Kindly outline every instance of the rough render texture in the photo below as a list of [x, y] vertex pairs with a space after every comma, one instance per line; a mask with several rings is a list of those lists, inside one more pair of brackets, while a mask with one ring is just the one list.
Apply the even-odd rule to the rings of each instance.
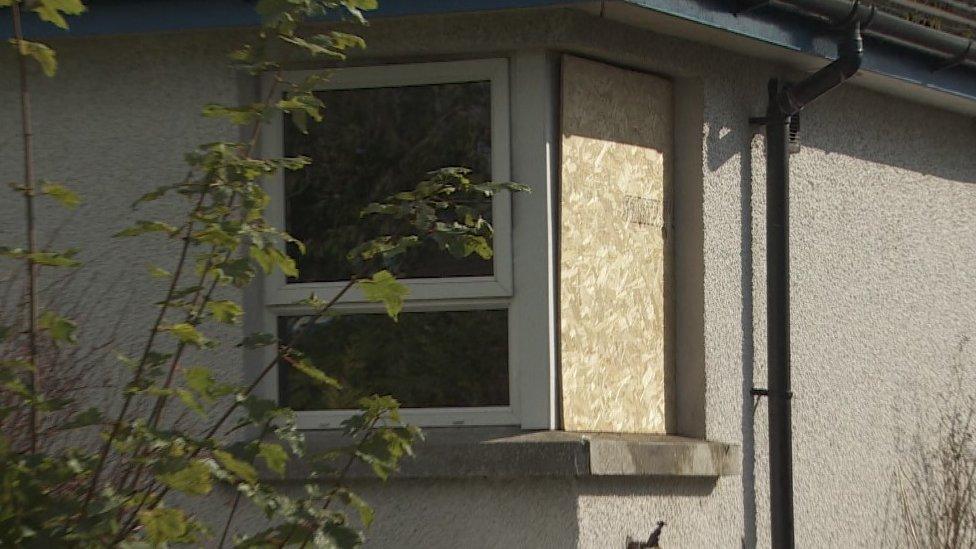
[[671, 156], [673, 129], [673, 108], [671, 83], [662, 78], [571, 56], [561, 57], [561, 91], [560, 268], [560, 349], [563, 428], [568, 430], [585, 431], [666, 433], [665, 316], [665, 263], [664, 201]]
[[[60, 70], [56, 79], [45, 79], [38, 71], [32, 80], [37, 176], [41, 179], [64, 182], [82, 194], [85, 203], [69, 213], [45, 199], [39, 199], [40, 244], [60, 249], [78, 247], [85, 268], [66, 278], [63, 271], [48, 271], [47, 280], [53, 283], [50, 295], [59, 300], [81, 302], [87, 315], [79, 331], [83, 340], [94, 343], [117, 342], [120, 350], [135, 352], [132, 338], [143, 338], [150, 326], [145, 320], [158, 309], [151, 304], [164, 296], [164, 282], [146, 277], [150, 264], [170, 269], [178, 251], [163, 239], [114, 239], [109, 237], [139, 219], [177, 219], [183, 209], [175, 205], [152, 204], [134, 212], [131, 205], [138, 196], [158, 186], [178, 181], [187, 175], [183, 155], [197, 144], [235, 137], [237, 132], [198, 115], [200, 106], [208, 102], [235, 102], [239, 95], [234, 73], [219, 62], [232, 37], [206, 39], [200, 36], [190, 40], [159, 37], [147, 39], [98, 39], [68, 42], [59, 48]], [[7, 47], [0, 52], [0, 101], [7, 107], [0, 111], [0, 180], [7, 182], [22, 178], [20, 126], [15, 65]], [[20, 245], [22, 241], [22, 201], [6, 190], [0, 201], [0, 234], [5, 242]], [[239, 376], [238, 358], [226, 353], [216, 368], [228, 376]], [[4, 309], [18, 297], [9, 291], [0, 294]], [[88, 384], [97, 386], [101, 372], [92, 372]], [[124, 374], [116, 363], [111, 366], [112, 377]]]
[[[976, 326], [976, 215], [976, 130], [971, 119], [859, 88], [855, 82], [810, 106], [804, 113], [802, 151], [793, 157], [792, 236], [797, 546], [840, 547], [881, 546], [893, 492], [891, 472], [903, 458], [902, 441], [929, 425], [957, 362], [963, 364], [966, 387], [973, 387], [974, 349], [961, 343]], [[708, 438], [743, 444], [743, 475], [711, 483], [640, 478], [518, 481], [408, 481], [366, 486], [367, 495], [381, 502], [371, 546], [480, 547], [622, 547], [626, 535], [645, 535], [658, 518], [668, 521], [664, 539], [670, 547], [769, 547], [764, 406], [754, 406], [747, 389], [765, 379], [764, 340], [763, 145], [747, 118], [763, 111], [766, 78], [788, 72], [763, 62], [577, 14], [520, 12], [496, 17], [415, 19], [404, 25], [374, 23], [372, 57], [418, 59], [431, 54], [460, 55], [548, 47], [660, 73], [701, 96], [701, 150], [685, 151], [704, 158], [700, 180], [702, 247], [675, 253], [701, 253], [702, 305], [703, 362], [687, 361], [697, 353], [677, 349], [677, 375], [701, 376], [699, 385], [686, 384], [685, 407], [699, 406], [700, 431]], [[154, 287], [142, 277], [143, 268], [163, 250], [100, 240], [134, 217], [127, 206], [137, 193], [182, 175], [179, 156], [192, 144], [220, 137], [216, 127], [193, 115], [199, 104], [237, 96], [236, 78], [224, 69], [221, 54], [234, 40], [218, 33], [76, 41], [60, 43], [63, 69], [56, 81], [37, 84], [38, 154], [42, 177], [82, 182], [87, 201], [57, 238], [61, 245], [83, 245], [96, 276], [82, 292], [98, 301], [93, 321], [107, 327], [124, 317], [123, 333], [138, 332], [148, 308], [140, 298]], [[17, 175], [16, 111], [11, 107], [0, 112], [0, 180]], [[6, 241], [17, 237], [19, 202], [0, 199], [0, 233]], [[0, 81], [0, 104], [15, 104], [13, 79]], [[239, 361], [228, 353], [224, 367], [228, 376], [240, 373]], [[0, 74], [12, 74], [11, 59], [5, 51], [0, 56]], [[44, 225], [55, 226], [54, 210], [44, 209]]]

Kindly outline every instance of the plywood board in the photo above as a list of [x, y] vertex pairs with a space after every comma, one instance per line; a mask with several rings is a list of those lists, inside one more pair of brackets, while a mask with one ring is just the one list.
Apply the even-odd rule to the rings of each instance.
[[562, 60], [560, 235], [560, 308], [562, 419], [565, 430], [665, 433], [668, 380], [666, 358], [666, 259], [670, 253], [665, 230], [673, 133], [672, 84], [666, 79], [565, 55]]

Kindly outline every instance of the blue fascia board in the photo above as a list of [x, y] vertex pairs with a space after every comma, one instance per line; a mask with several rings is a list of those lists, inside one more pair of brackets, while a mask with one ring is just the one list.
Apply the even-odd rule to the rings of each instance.
[[[24, 29], [25, 35], [36, 39], [148, 33], [199, 29], [252, 27], [260, 24], [260, 19], [255, 11], [256, 0], [90, 0], [85, 2], [89, 10], [81, 16], [67, 18], [71, 29], [62, 30], [40, 21], [32, 15], [25, 18]], [[424, 14], [486, 11], [574, 4], [580, 2], [569, 0], [381, 0], [379, 10], [366, 12], [369, 19]], [[11, 35], [11, 26], [8, 9], [0, 12], [0, 38], [7, 40]]]
[[[260, 23], [254, 8], [255, 0], [89, 0], [89, 12], [82, 16], [70, 18], [71, 30], [61, 31], [32, 17], [25, 21], [26, 35], [35, 38], [132, 34], [214, 28], [250, 27]], [[734, 15], [735, 0], [624, 0], [633, 5], [800, 53], [831, 59], [836, 56], [836, 36], [824, 25], [796, 14], [768, 7], [762, 7], [740, 15]], [[932, 70], [938, 60], [926, 54], [865, 36], [865, 56], [862, 69], [971, 100], [976, 100], [976, 71], [965, 66], [936, 71]], [[457, 13], [578, 4], [581, 0], [380, 0], [380, 10], [368, 13], [370, 18], [378, 18], [440, 13]], [[10, 26], [8, 10], [0, 11], [0, 38], [8, 39]]]

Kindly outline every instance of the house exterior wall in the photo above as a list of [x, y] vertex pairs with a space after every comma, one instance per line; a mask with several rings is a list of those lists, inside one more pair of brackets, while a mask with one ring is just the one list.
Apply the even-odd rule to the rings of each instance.
[[[743, 475], [709, 480], [638, 478], [408, 480], [363, 484], [364, 493], [379, 506], [370, 547], [623, 547], [626, 536], [646, 536], [657, 520], [668, 521], [662, 541], [669, 547], [769, 547], [765, 405], [754, 403], [748, 389], [765, 381], [763, 139], [747, 121], [764, 110], [766, 80], [772, 76], [797, 76], [768, 63], [573, 12], [524, 11], [491, 16], [463, 16], [381, 22], [369, 29], [370, 58], [394, 61], [495, 55], [552, 49], [671, 77], [676, 94], [675, 186], [676, 371], [678, 432], [742, 444]], [[906, 441], [919, 431], [926, 433], [952, 384], [954, 363], [963, 363], [963, 387], [972, 390], [976, 351], [964, 342], [976, 325], [976, 125], [963, 116], [860, 89], [854, 82], [809, 106], [803, 113], [801, 153], [792, 156], [793, 388], [797, 545], [826, 547], [883, 546], [884, 535], [896, 527], [893, 472], [905, 457]], [[88, 199], [56, 236], [59, 246], [80, 246], [93, 274], [63, 286], [63, 292], [97, 303], [88, 338], [116, 329], [118, 340], [143, 331], [149, 296], [160, 290], [143, 274], [146, 264], [165, 256], [166, 249], [102, 239], [131, 221], [160, 212], [132, 213], [128, 206], [137, 195], [183, 175], [180, 157], [196, 143], [232, 136], [195, 114], [204, 102], [235, 100], [248, 85], [225, 68], [223, 53], [238, 40], [233, 31], [70, 41], [57, 44], [62, 70], [54, 81], [37, 80], [35, 95], [39, 176], [75, 184]], [[0, 91], [0, 179], [11, 180], [19, 173], [15, 80], [3, 78]], [[0, 203], [0, 234], [5, 242], [18, 238], [20, 203], [9, 194]], [[228, 352], [219, 365], [228, 376], [241, 375], [239, 359]], [[43, 207], [41, 227], [58, 227], [60, 210]], [[13, 75], [12, 55], [0, 53], [0, 74]]]
[[[38, 199], [39, 244], [57, 249], [80, 248], [79, 258], [86, 267], [66, 280], [63, 270], [42, 270], [46, 280], [55, 284], [52, 294], [59, 301], [80, 302], [93, 318], [83, 319], [78, 332], [83, 344], [143, 338], [151, 326], [142, 320], [159, 310], [151, 304], [164, 296], [164, 281], [147, 276], [149, 266], [171, 261], [179, 250], [163, 239], [115, 239], [110, 236], [140, 219], [175, 218], [186, 210], [171, 201], [158, 201], [134, 211], [130, 205], [140, 196], [156, 187], [181, 180], [188, 172], [182, 156], [200, 143], [236, 139], [236, 131], [197, 114], [207, 102], [236, 102], [240, 92], [236, 76], [220, 60], [235, 37], [228, 34], [212, 37], [196, 36], [185, 40], [174, 37], [95, 39], [58, 44], [59, 73], [51, 80], [38, 73], [31, 79], [36, 173], [37, 179], [63, 182], [80, 194], [85, 203], [71, 212], [43, 198]], [[0, 100], [5, 107], [0, 114], [0, 176], [4, 183], [22, 178], [19, 99], [14, 55], [9, 47], [0, 51]], [[23, 245], [23, 203], [19, 196], [5, 189], [0, 202], [0, 231], [5, 245]], [[228, 356], [214, 367], [228, 376], [241, 375], [237, 357]], [[4, 309], [19, 298], [9, 287], [4, 270], [0, 302]]]

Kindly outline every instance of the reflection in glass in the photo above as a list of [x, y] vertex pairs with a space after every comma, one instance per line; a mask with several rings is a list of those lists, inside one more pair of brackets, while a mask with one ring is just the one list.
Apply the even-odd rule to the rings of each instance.
[[[300, 278], [291, 282], [336, 281], [348, 279], [353, 273], [345, 255], [360, 242], [382, 234], [395, 234], [403, 228], [392, 225], [365, 227], [358, 212], [370, 202], [381, 200], [394, 193], [412, 189], [432, 170], [455, 165], [472, 169], [476, 181], [490, 178], [491, 140], [490, 81], [414, 86], [326, 91], [316, 92], [326, 105], [323, 123], [309, 125], [307, 136], [298, 131], [290, 121], [285, 120], [285, 155], [310, 157], [313, 163], [303, 170], [285, 173], [287, 231], [307, 245], [307, 255], [289, 251], [298, 263]], [[405, 255], [394, 269], [400, 278], [417, 278], [492, 275], [492, 262], [475, 257], [456, 259], [429, 243]], [[479, 206], [490, 221], [491, 208], [487, 200]]]
[[[298, 339], [296, 346], [317, 367], [340, 381], [345, 388], [337, 391], [315, 384], [307, 377], [284, 364], [279, 369], [281, 403], [296, 410], [353, 409], [360, 397], [374, 394], [394, 396], [404, 408], [502, 406], [509, 404], [507, 310], [476, 310], [471, 311], [420, 312], [401, 312], [397, 323], [384, 314], [353, 314], [321, 319]], [[284, 344], [308, 322], [308, 317], [278, 317], [278, 334]]]

